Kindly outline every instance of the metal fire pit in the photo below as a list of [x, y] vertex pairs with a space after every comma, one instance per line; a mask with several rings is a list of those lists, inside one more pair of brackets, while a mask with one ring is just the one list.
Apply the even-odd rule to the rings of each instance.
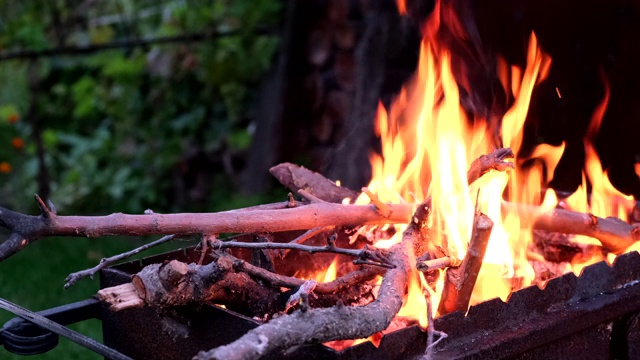
[[[580, 278], [570, 274], [551, 280], [544, 289], [532, 286], [513, 293], [507, 303], [495, 299], [471, 307], [468, 314], [454, 313], [435, 320], [435, 328], [448, 334], [448, 338], [438, 343], [433, 359], [524, 359], [559, 358], [640, 359], [640, 255], [635, 252], [618, 257], [612, 267], [603, 262], [585, 268]], [[126, 310], [116, 314], [103, 309], [104, 343], [134, 358], [152, 358], [189, 359], [198, 352], [231, 342], [259, 324], [251, 318], [211, 305], [202, 305], [197, 307], [183, 307], [163, 313], [151, 308]], [[386, 335], [377, 349], [371, 343], [362, 343], [339, 353], [322, 345], [301, 346], [283, 353], [270, 354], [267, 358], [282, 359], [404, 359], [423, 355], [428, 337], [415, 325]], [[198, 255], [191, 249], [186, 249], [103, 270], [101, 274], [101, 287], [113, 286], [129, 281], [131, 275], [147, 264], [176, 258], [182, 261], [193, 261]]]

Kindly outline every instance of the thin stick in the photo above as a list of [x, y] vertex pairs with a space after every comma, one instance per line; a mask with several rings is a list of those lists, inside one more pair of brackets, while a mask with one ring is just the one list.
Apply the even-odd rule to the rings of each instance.
[[309, 230], [304, 233], [296, 238], [290, 241], [290, 243], [301, 244], [307, 240], [313, 237], [326, 231], [329, 231], [335, 228], [332, 226], [326, 226], [324, 227], [317, 227]]
[[416, 267], [419, 271], [424, 272], [451, 267], [456, 267], [460, 266], [461, 262], [460, 260], [449, 256], [445, 256], [445, 257], [417, 262]]
[[[237, 271], [245, 272], [251, 276], [267, 282], [274, 287], [279, 287], [294, 288], [302, 285], [304, 280], [271, 272], [231, 256], [231, 255], [214, 252], [212, 255], [216, 260], [222, 256], [228, 257], [232, 260], [233, 268]], [[375, 276], [383, 274], [385, 270], [379, 267], [370, 267], [352, 272], [327, 283], [318, 283], [314, 291], [316, 294], [332, 294], [359, 283], [373, 279]]]
[[424, 295], [426, 300], [427, 310], [427, 321], [428, 319], [427, 331], [428, 335], [425, 356], [421, 359], [426, 360], [432, 360], [432, 351], [434, 340], [434, 332], [435, 330], [433, 320], [433, 308], [429, 291], [427, 290]]
[[94, 274], [102, 269], [111, 265], [121, 260], [128, 258], [141, 252], [169, 241], [175, 238], [175, 235], [168, 235], [159, 239], [134, 249], [130, 251], [107, 258], [102, 258], [99, 264], [91, 268], [70, 274], [65, 280], [66, 282], [63, 288], [67, 289], [81, 279], [87, 277], [93, 279]]
[[472, 237], [467, 252], [459, 268], [449, 268], [446, 272], [445, 282], [439, 309], [439, 314], [442, 315], [457, 311], [466, 312], [469, 304], [470, 298], [480, 270], [486, 250], [493, 225], [489, 217], [483, 214], [475, 216]]
[[382, 216], [387, 217], [390, 215], [390, 210], [388, 205], [384, 203], [379, 199], [377, 195], [372, 192], [367, 188], [366, 187], [362, 187], [361, 191], [365, 193], [369, 198], [379, 212]]
[[349, 249], [336, 247], [330, 244], [323, 246], [314, 246], [291, 243], [266, 242], [262, 243], [251, 243], [232, 241], [217, 241], [212, 243], [212, 248], [218, 249], [231, 248], [264, 249], [285, 249], [303, 251], [308, 252], [312, 254], [321, 252], [324, 253], [332, 253], [354, 257], [362, 262], [369, 260], [366, 264], [379, 266], [389, 268], [393, 266], [385, 256], [381, 249], [371, 249], [365, 246], [363, 249]]

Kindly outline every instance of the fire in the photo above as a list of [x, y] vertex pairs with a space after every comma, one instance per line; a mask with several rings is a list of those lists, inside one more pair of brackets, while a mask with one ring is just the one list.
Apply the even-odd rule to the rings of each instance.
[[322, 279], [322, 282], [327, 283], [332, 281], [336, 279], [337, 277], [337, 269], [338, 259], [336, 256], [324, 275]]
[[[508, 99], [512, 99], [512, 105], [503, 116], [498, 137], [488, 124], [496, 121], [469, 115], [461, 105], [459, 87], [467, 88], [465, 79], [456, 79], [452, 68], [451, 53], [445, 45], [438, 43], [436, 33], [445, 22], [457, 36], [464, 36], [463, 28], [452, 9], [438, 0], [431, 16], [423, 27], [424, 37], [421, 44], [419, 65], [413, 79], [406, 85], [388, 110], [380, 103], [374, 129], [382, 144], [381, 152], [370, 155], [373, 176], [368, 188], [384, 202], [420, 203], [427, 196], [433, 197], [430, 224], [433, 241], [451, 256], [463, 259], [472, 231], [474, 213], [478, 210], [489, 216], [494, 224], [483, 264], [471, 300], [472, 304], [496, 297], [507, 299], [515, 283], [530, 285], [535, 275], [527, 257], [528, 247], [532, 242], [532, 229], [522, 228], [522, 224], [528, 223], [515, 214], [504, 212], [500, 204], [504, 200], [526, 204], [541, 205], [541, 209], [552, 209], [558, 205], [558, 198], [552, 190], [547, 190], [543, 200], [541, 195], [547, 187], [562, 156], [565, 145], [540, 144], [528, 157], [518, 154], [522, 146], [524, 124], [528, 113], [532, 94], [537, 84], [545, 80], [551, 66], [551, 58], [540, 49], [534, 32], [530, 36], [524, 69], [499, 59], [496, 70]], [[616, 216], [625, 220], [634, 203], [633, 198], [620, 193], [610, 182], [592, 145], [592, 140], [599, 128], [609, 100], [609, 88], [607, 83], [604, 99], [594, 113], [585, 145], [586, 159], [583, 185], [566, 202], [571, 209], [590, 212], [598, 216]], [[515, 172], [491, 172], [470, 187], [467, 182], [467, 170], [474, 159], [499, 147], [510, 147], [516, 155]], [[412, 316], [422, 327], [426, 326], [426, 301], [424, 293], [429, 292], [433, 308], [437, 309], [441, 289], [429, 287], [421, 274], [411, 272], [409, 276], [409, 289], [400, 316]], [[386, 248], [399, 241], [404, 228], [399, 224], [397, 234], [390, 240], [374, 244]], [[399, 11], [406, 14], [405, 1], [397, 0]], [[591, 187], [591, 200], [587, 201], [586, 184], [587, 178]], [[369, 203], [367, 196], [361, 196], [355, 203]], [[635, 169], [640, 177], [640, 163]]]

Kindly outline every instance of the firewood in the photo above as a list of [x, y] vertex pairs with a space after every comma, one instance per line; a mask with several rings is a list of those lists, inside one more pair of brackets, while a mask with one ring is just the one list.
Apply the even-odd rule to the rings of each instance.
[[322, 309], [311, 309], [305, 312], [295, 311], [291, 314], [276, 318], [250, 331], [232, 343], [207, 351], [201, 351], [195, 359], [256, 359], [277, 349], [289, 348], [297, 345], [314, 342], [323, 342], [341, 339], [363, 338], [383, 330], [388, 326], [402, 306], [402, 299], [407, 283], [407, 275], [413, 266], [411, 259], [413, 255], [413, 242], [416, 238], [415, 226], [410, 226], [410, 230], [404, 234], [402, 241], [391, 248], [389, 252], [390, 261], [395, 265], [395, 269], [389, 269], [384, 277], [376, 300], [364, 306], [355, 307], [345, 306], [338, 306]]
[[451, 268], [447, 269], [442, 296], [438, 311], [440, 315], [447, 314], [456, 311], [466, 312], [484, 257], [493, 225], [493, 222], [485, 214], [480, 214], [475, 217], [472, 236], [467, 252], [461, 264], [458, 268]]
[[517, 204], [507, 202], [503, 202], [502, 206], [505, 211], [509, 211], [517, 213], [524, 228], [531, 227], [535, 229], [554, 232], [589, 236], [600, 241], [606, 250], [615, 254], [622, 254], [633, 244], [640, 239], [640, 233], [639, 229], [617, 218], [610, 217], [606, 218], [601, 218], [592, 214], [584, 213], [561, 209], [543, 210], [536, 206]]
[[[212, 302], [251, 316], [262, 318], [269, 316], [285, 309], [286, 300], [290, 297], [290, 293], [284, 292], [279, 288], [294, 289], [303, 285], [306, 281], [295, 278], [272, 273], [229, 255], [213, 253], [215, 261], [206, 265], [188, 264], [174, 260], [164, 264], [153, 264], [146, 267], [132, 277], [133, 282], [99, 290], [99, 297], [114, 311], [120, 311], [128, 308], [145, 306], [166, 307], [196, 303]], [[368, 268], [354, 271], [327, 283], [317, 283], [313, 291], [315, 295], [309, 302], [312, 307], [322, 307], [333, 306], [339, 301], [347, 305], [367, 303], [373, 300], [372, 285], [366, 285], [367, 281], [382, 273], [382, 268]]]
[[132, 283], [126, 283], [121, 285], [102, 289], [98, 291], [98, 296], [103, 303], [109, 304], [109, 308], [113, 311], [119, 311], [132, 308], [140, 308], [145, 306], [145, 302], [141, 299]]
[[167, 307], [209, 301], [225, 305], [229, 309], [255, 316], [261, 317], [265, 314], [271, 314], [281, 310], [282, 302], [279, 291], [275, 288], [262, 286], [246, 274], [234, 272], [231, 261], [227, 258], [221, 258], [217, 261], [206, 265], [188, 264], [174, 260], [164, 264], [154, 264], [147, 266], [132, 277], [132, 282], [139, 296], [147, 305], [159, 307]]
[[606, 252], [602, 246], [579, 243], [571, 241], [573, 235], [543, 231], [539, 230], [533, 230], [533, 245], [542, 255], [546, 261], [557, 262], [582, 263], [595, 259], [606, 259]]
[[313, 194], [317, 197], [323, 200], [334, 203], [341, 203], [343, 199], [348, 198], [354, 201], [359, 194], [355, 191], [336, 185], [336, 183], [328, 179], [322, 175], [297, 165], [289, 163], [282, 163], [271, 168], [270, 173], [282, 184], [289, 189], [297, 193], [301, 188]]
[[[332, 204], [327, 202], [319, 202], [288, 208], [288, 202], [214, 213], [155, 214], [133, 215], [118, 213], [105, 216], [58, 216], [50, 203], [48, 208], [41, 199], [36, 196], [41, 212], [41, 216], [29, 216], [0, 207], [0, 225], [11, 232], [9, 238], [0, 245], [0, 262], [42, 237], [53, 236], [81, 236], [92, 237], [116, 235], [139, 236], [158, 234], [167, 235], [171, 234], [194, 235], [224, 233], [263, 232], [274, 232], [294, 230], [306, 230], [319, 227], [334, 226], [350, 226], [370, 224], [396, 224], [410, 222], [414, 204], [387, 204], [391, 211], [387, 218], [373, 206]], [[615, 218], [601, 218], [588, 214], [559, 209], [545, 211], [535, 206], [514, 204], [503, 202], [503, 209], [517, 212], [522, 220], [521, 225], [541, 230], [589, 236], [599, 240], [607, 251], [620, 254], [640, 238], [640, 231], [635, 227]], [[469, 172], [469, 181], [487, 171], [476, 171], [483, 168], [498, 169], [509, 166], [502, 161], [505, 150], [498, 149], [482, 161], [474, 161]], [[428, 199], [424, 206], [431, 206]], [[341, 197], [334, 194], [332, 200]], [[313, 191], [319, 193], [320, 186]], [[298, 182], [292, 182], [294, 189]], [[345, 190], [354, 196], [353, 191]]]
[[[368, 305], [357, 307], [337, 306], [325, 309], [313, 309], [305, 312], [297, 311], [287, 316], [280, 317], [251, 330], [232, 343], [207, 351], [201, 351], [195, 358], [200, 360], [221, 359], [256, 359], [275, 350], [313, 342], [324, 342], [342, 339], [364, 338], [386, 329], [402, 306], [402, 300], [408, 284], [408, 275], [415, 266], [414, 247], [423, 240], [423, 230], [430, 212], [429, 205], [431, 199], [427, 199], [419, 205], [402, 237], [401, 241], [389, 249], [388, 256], [390, 263], [395, 266], [385, 273], [377, 299]], [[477, 225], [481, 232], [488, 225], [490, 231], [492, 224], [488, 218]], [[468, 178], [475, 181], [483, 172], [474, 170]], [[479, 162], [476, 166], [485, 167], [488, 162]], [[474, 266], [469, 266], [471, 275]], [[494, 157], [498, 161], [502, 161], [501, 157]]]

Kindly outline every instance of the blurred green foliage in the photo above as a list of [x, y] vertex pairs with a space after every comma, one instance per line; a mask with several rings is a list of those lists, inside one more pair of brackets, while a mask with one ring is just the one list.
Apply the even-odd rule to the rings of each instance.
[[[140, 212], [148, 208], [158, 211], [209, 210], [233, 193], [233, 181], [222, 164], [247, 149], [250, 144], [257, 84], [271, 64], [277, 48], [282, 1], [274, 0], [233, 1], [178, 0], [161, 2], [124, 0], [92, 2], [77, 0], [42, 0], [20, 1], [0, 0], [0, 50], [7, 51], [51, 49], [62, 46], [85, 46], [131, 40], [199, 33], [220, 34], [200, 42], [155, 45], [100, 51], [85, 55], [63, 55], [27, 60], [0, 61], [0, 204], [19, 210], [32, 206], [31, 196], [38, 191], [38, 169], [37, 147], [34, 141], [34, 121], [39, 124], [51, 191], [51, 200], [66, 213]], [[15, 137], [24, 141], [21, 149], [11, 142]]]
[[[270, 66], [277, 48], [282, 2], [278, 0], [173, 0], [169, 1], [133, 0], [99, 1], [73, 0], [0, 0], [0, 52], [53, 49], [63, 46], [90, 46], [115, 42], [199, 33], [222, 34], [198, 42], [165, 44], [107, 50], [86, 54], [0, 61], [0, 205], [34, 214], [33, 194], [38, 192], [39, 165], [36, 139], [40, 133], [51, 190], [51, 200], [63, 214], [81, 214], [121, 212], [140, 213], [148, 208], [161, 212], [190, 211], [215, 211], [268, 201], [270, 197], [247, 198], [234, 189], [233, 159], [241, 158], [250, 144], [257, 85]], [[97, 292], [97, 281], [84, 280], [65, 291], [62, 286], [68, 273], [94, 266], [104, 256], [110, 256], [141, 245], [143, 239], [83, 239], [56, 238], [41, 240], [0, 264], [0, 296], [35, 311], [84, 299]], [[61, 340], [60, 347], [35, 359], [96, 359], [100, 357], [66, 340]], [[96, 321], [73, 325], [74, 329], [100, 340], [100, 323]], [[6, 312], [0, 312], [0, 325], [14, 316]], [[172, 243], [155, 252], [190, 244]], [[11, 355], [0, 349], [0, 358], [21, 359]]]

